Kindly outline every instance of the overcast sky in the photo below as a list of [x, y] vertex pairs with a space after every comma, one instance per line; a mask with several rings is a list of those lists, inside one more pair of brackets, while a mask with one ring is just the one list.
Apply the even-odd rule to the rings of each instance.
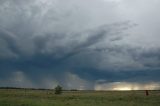
[[0, 0], [0, 86], [24, 87], [45, 88], [54, 88], [57, 84], [61, 85], [66, 89], [84, 89], [107, 90], [120, 90], [127, 89], [125, 90], [150, 89], [160, 89], [160, 11], [160, 0]]

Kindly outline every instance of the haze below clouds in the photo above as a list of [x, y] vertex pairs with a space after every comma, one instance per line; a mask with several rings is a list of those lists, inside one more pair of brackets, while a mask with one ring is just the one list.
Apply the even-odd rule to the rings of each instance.
[[138, 87], [140, 89], [147, 89], [142, 87], [143, 85], [152, 87], [150, 89], [159, 89], [159, 84], [160, 80], [159, 76], [160, 70], [160, 34], [160, 18], [159, 11], [160, 0], [133, 0], [135, 1], [127, 0], [84, 0], [86, 1], [78, 0], [38, 0], [1, 0], [0, 3], [0, 86], [32, 87], [41, 88], [53, 88], [58, 84], [62, 85], [66, 89], [113, 89], [116, 87], [122, 87], [119, 85], [125, 85], [131, 87], [131, 85]]

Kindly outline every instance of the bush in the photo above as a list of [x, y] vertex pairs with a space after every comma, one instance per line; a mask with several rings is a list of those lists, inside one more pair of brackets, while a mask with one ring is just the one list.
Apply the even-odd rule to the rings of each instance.
[[61, 94], [62, 92], [62, 87], [58, 85], [55, 87], [55, 94]]

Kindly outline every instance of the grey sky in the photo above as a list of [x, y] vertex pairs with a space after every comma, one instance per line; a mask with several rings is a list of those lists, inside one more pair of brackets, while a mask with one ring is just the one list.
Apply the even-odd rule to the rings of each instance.
[[158, 74], [160, 70], [160, 35], [159, 37], [160, 20], [159, 9], [160, 1], [156, 0], [93, 0], [46, 0], [1, 0], [0, 3], [0, 74], [0, 86], [14, 86], [37, 87], [53, 88], [57, 84], [61, 84], [68, 89], [74, 88], [81, 89], [92, 89], [96, 88], [97, 81], [103, 80], [107, 83], [125, 82], [124, 83], [134, 82], [133, 84], [138, 85], [144, 83], [154, 84], [160, 81]]

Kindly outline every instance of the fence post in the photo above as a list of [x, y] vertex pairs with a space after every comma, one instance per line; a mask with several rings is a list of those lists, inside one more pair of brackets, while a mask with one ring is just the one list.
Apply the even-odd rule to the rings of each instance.
[[148, 90], [145, 90], [146, 96], [150, 95], [149, 94]]

